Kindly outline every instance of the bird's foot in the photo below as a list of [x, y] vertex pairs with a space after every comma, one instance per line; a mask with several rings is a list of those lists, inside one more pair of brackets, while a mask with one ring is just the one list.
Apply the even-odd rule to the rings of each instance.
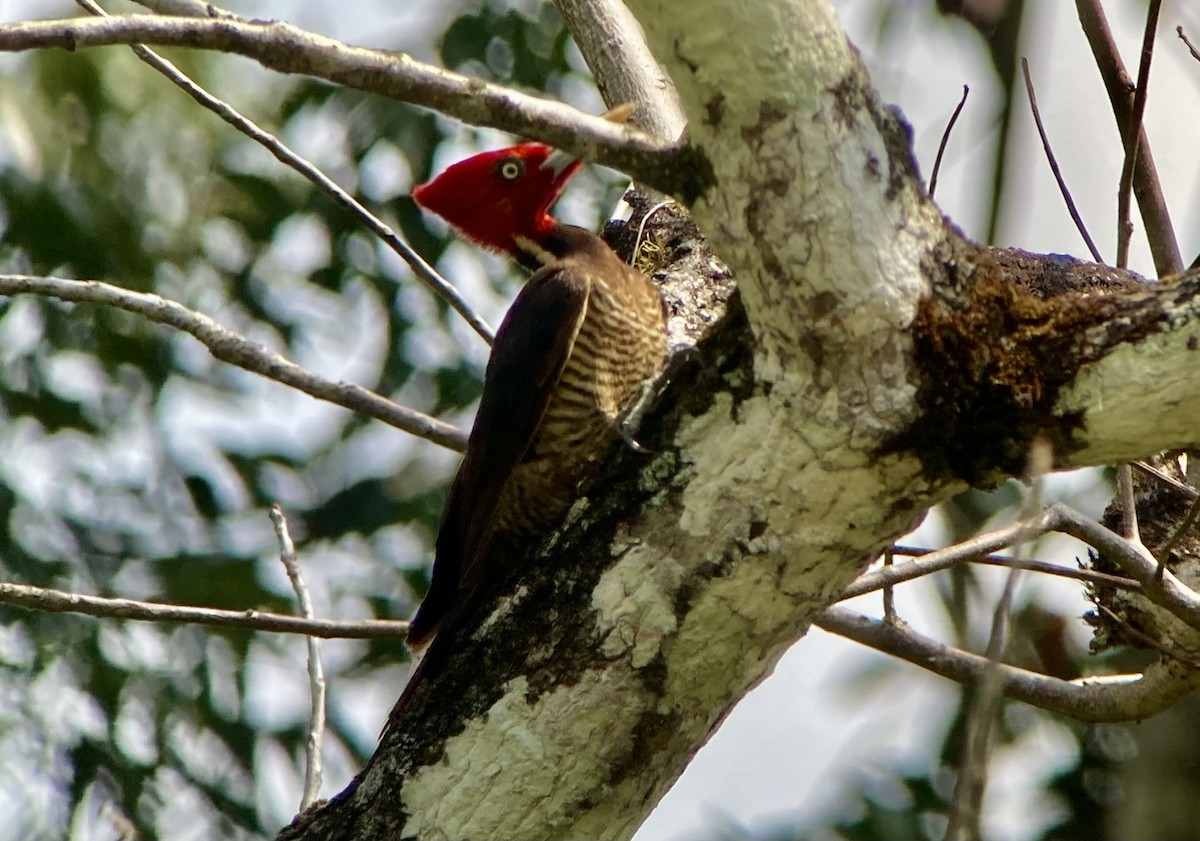
[[693, 344], [681, 344], [670, 347], [665, 368], [656, 376], [643, 382], [635, 398], [628, 403], [616, 418], [616, 428], [619, 435], [629, 448], [638, 454], [651, 452], [635, 438], [647, 413], [656, 404], [679, 371], [688, 364], [699, 359], [700, 353]]

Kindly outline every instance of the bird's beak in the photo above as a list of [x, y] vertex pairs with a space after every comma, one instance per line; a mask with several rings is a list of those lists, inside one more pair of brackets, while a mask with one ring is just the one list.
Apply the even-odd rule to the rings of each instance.
[[558, 182], [573, 171], [580, 163], [578, 159], [568, 153], [554, 149], [541, 165], [541, 169], [552, 171], [554, 181]]

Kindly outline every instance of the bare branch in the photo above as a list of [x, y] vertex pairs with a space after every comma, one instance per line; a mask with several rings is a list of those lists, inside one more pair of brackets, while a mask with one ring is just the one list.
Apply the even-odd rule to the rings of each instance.
[[949, 137], [958, 118], [964, 107], [969, 94], [969, 86], [964, 83], [962, 97], [951, 116], [941, 138], [929, 182], [929, 194], [932, 199], [936, 190], [940, 168]]
[[[883, 594], [882, 603], [885, 621], [896, 621], [898, 618], [898, 613], [895, 606], [894, 585], [886, 583], [883, 587]], [[885, 553], [883, 563], [884, 569], [888, 569], [894, 566], [894, 552], [890, 549]]]
[[230, 13], [220, 10], [203, 0], [134, 0], [139, 4], [159, 14], [201, 18], [218, 17], [236, 17]]
[[703, 162], [677, 145], [657, 143], [638, 130], [580, 112], [569, 106], [454, 73], [416, 61], [406, 54], [353, 47], [282, 22], [142, 15], [22, 22], [0, 25], [0, 51], [12, 52], [55, 47], [72, 50], [102, 46], [144, 44], [218, 50], [248, 57], [277, 72], [310, 75], [352, 88], [431, 108], [470, 123], [493, 127], [542, 141], [586, 159], [619, 169], [660, 190], [690, 200], [712, 184]]
[[[995, 725], [1003, 695], [1003, 680], [999, 670], [1008, 644], [1008, 626], [1019, 569], [1012, 569], [1007, 576], [1001, 596], [993, 612], [992, 624], [985, 654], [988, 664], [976, 683], [966, 714], [962, 752], [945, 837], [949, 841], [966, 841], [980, 836], [980, 819]], [[1025, 524], [1035, 521], [1042, 508], [1043, 477], [1052, 465], [1052, 449], [1046, 438], [1037, 435], [1031, 443], [1026, 471], [1029, 488], [1023, 508], [1021, 522]], [[1019, 535], [1015, 552], [1019, 559], [1029, 539], [1035, 535], [1026, 527]]]
[[1032, 113], [1050, 166], [1071, 217], [1084, 240], [1095, 262], [1100, 263], [1104, 262], [1082, 219], [1063, 177], [1053, 152], [1041, 118], [1027, 59], [1022, 56], [1022, 67]]
[[323, 638], [363, 639], [404, 638], [409, 624], [405, 621], [377, 620], [342, 621], [306, 619], [294, 616], [253, 610], [239, 611], [91, 596], [0, 581], [0, 603], [48, 613], [76, 613], [95, 617], [158, 622], [174, 622], [261, 631], [301, 634]]
[[[1067, 681], [1001, 663], [997, 669], [1005, 696], [1085, 722], [1119, 722], [1145, 719], [1167, 709], [1200, 686], [1200, 672], [1161, 661], [1149, 667], [1143, 675], [1119, 679], [1091, 678]], [[814, 622], [827, 631], [907, 661], [936, 674], [963, 684], [975, 683], [989, 666], [987, 658], [950, 647], [917, 633], [907, 626], [888, 623], [857, 614], [847, 608], [837, 606], [825, 609]]]
[[1123, 537], [1132, 542], [1140, 543], [1140, 531], [1137, 518], [1136, 505], [1132, 477], [1132, 469], [1129, 463], [1121, 463], [1117, 469], [1117, 497], [1121, 512], [1121, 525]]
[[[325, 708], [326, 688], [320, 657], [320, 643], [315, 636], [307, 636], [307, 670], [309, 679], [311, 708], [306, 748], [305, 779], [300, 811], [308, 809], [318, 798], [322, 780], [321, 747], [325, 722]], [[294, 544], [282, 508], [276, 504], [270, 508], [269, 514], [280, 548], [280, 557], [297, 598], [297, 612], [306, 619], [313, 620], [314, 614], [311, 596], [303, 579], [296, 556]]]
[[[159, 72], [201, 105], [210, 110], [237, 130], [261, 145], [282, 163], [302, 175], [360, 221], [407, 263], [419, 281], [458, 312], [487, 343], [492, 344], [494, 332], [484, 319], [476, 313], [458, 291], [389, 227], [314, 165], [299, 155], [274, 136], [193, 81], [174, 65], [143, 45], [135, 44], [130, 47], [138, 58]], [[108, 17], [108, 13], [91, 0], [75, 0], [78, 4], [94, 15]]]
[[633, 103], [637, 108], [631, 122], [660, 141], [671, 142], [680, 138], [686, 126], [686, 120], [672, 81], [650, 51], [643, 37], [641, 26], [621, 0], [554, 0], [590, 69], [603, 98], [610, 107], [627, 102]]
[[1118, 201], [1118, 211], [1117, 268], [1126, 268], [1128, 264], [1128, 254], [1132, 229], [1130, 218], [1130, 192], [1132, 187], [1137, 150], [1143, 141], [1143, 118], [1148, 94], [1149, 78], [1154, 42], [1162, 0], [1150, 0], [1143, 38], [1137, 85], [1134, 97], [1129, 129], [1124, 134], [1132, 139], [1131, 145], [1126, 147], [1126, 153], [1119, 184]]
[[1177, 273], [1183, 268], [1182, 259], [1151, 151], [1143, 129], [1134, 138], [1128, 131], [1132, 123], [1132, 94], [1134, 86], [1126, 71], [1106, 20], [1100, 0], [1076, 0], [1077, 13], [1104, 83], [1126, 152], [1136, 144], [1137, 152], [1133, 185], [1157, 272], [1162, 277]]
[[[1025, 570], [1104, 586], [1131, 592], [1140, 592], [1142, 588], [1140, 584], [1132, 579], [1091, 570], [1066, 567], [1050, 562], [1018, 559], [1014, 557], [991, 554], [985, 556], [961, 557], [961, 562], [1015, 569]], [[888, 549], [893, 555], [906, 557], [923, 558], [944, 550], [936, 550], [903, 546], [897, 545]], [[938, 563], [936, 567], [927, 571], [931, 573], [946, 568], [946, 563]]]
[[1186, 45], [1194, 59], [1200, 62], [1200, 52], [1192, 42], [1188, 38], [1185, 33], [1182, 25], [1178, 25], [1176, 29], [1177, 35]]
[[1187, 499], [1192, 500], [1200, 499], [1200, 492], [1190, 487], [1152, 465], [1141, 461], [1131, 462], [1133, 467], [1145, 474], [1170, 487]]
[[1055, 503], [1046, 509], [1054, 516], [1054, 529], [1079, 538], [1107, 555], [1131, 576], [1142, 584], [1144, 595], [1153, 602], [1169, 611], [1192, 629], [1200, 630], [1200, 596], [1185, 585], [1167, 569], [1159, 576], [1157, 562], [1145, 552], [1097, 522], [1060, 503]]
[[1200, 515], [1200, 495], [1193, 499], [1185, 516], [1180, 522], [1176, 528], [1156, 550], [1155, 554], [1160, 559], [1160, 563], [1165, 563], [1171, 552], [1183, 537], [1194, 525]]
[[1045, 511], [1026, 521], [1022, 520], [961, 542], [947, 548], [931, 552], [920, 560], [899, 564], [860, 576], [842, 594], [841, 599], [852, 598], [887, 586], [902, 583], [958, 564], [1007, 547], [1021, 539], [1029, 539], [1052, 529], [1055, 516]]
[[0, 295], [36, 294], [72, 302], [99, 304], [119, 308], [189, 333], [207, 347], [214, 357], [302, 391], [312, 396], [377, 419], [446, 448], [458, 451], [465, 449], [466, 434], [457, 427], [412, 409], [401, 406], [358, 385], [332, 382], [319, 377], [261, 345], [252, 342], [222, 326], [209, 317], [154, 294], [136, 292], [101, 282], [18, 275], [0, 275]]

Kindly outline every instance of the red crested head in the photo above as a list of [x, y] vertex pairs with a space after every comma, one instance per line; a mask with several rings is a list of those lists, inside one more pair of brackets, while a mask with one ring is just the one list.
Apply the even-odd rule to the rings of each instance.
[[480, 245], [521, 258], [518, 238], [525, 238], [539, 245], [556, 222], [546, 213], [567, 182], [581, 167], [580, 161], [541, 143], [525, 143], [513, 147], [479, 154], [455, 164], [429, 182], [413, 189], [412, 196], [418, 205], [442, 217], [466, 236]]

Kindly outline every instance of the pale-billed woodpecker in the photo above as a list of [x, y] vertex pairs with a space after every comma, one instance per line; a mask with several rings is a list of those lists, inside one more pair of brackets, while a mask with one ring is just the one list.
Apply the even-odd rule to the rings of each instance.
[[509, 255], [534, 272], [513, 303], [496, 334], [484, 380], [482, 396], [463, 461], [450, 490], [438, 539], [430, 587], [408, 630], [408, 645], [418, 651], [482, 584], [506, 572], [493, 564], [505, 539], [543, 533], [558, 522], [576, 498], [580, 484], [615, 439], [619, 415], [662, 366], [666, 352], [665, 310], [656, 289], [644, 274], [623, 262], [601, 238], [586, 229], [558, 222], [546, 212], [582, 163], [541, 143], [526, 143], [463, 160], [412, 192], [416, 204], [444, 218], [472, 242]]

